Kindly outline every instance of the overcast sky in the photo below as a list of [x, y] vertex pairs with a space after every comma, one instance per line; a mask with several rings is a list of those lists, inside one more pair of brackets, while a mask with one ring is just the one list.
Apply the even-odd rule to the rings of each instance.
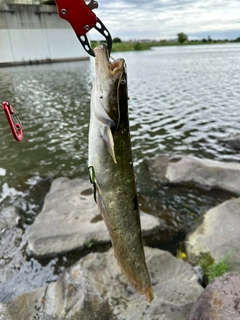
[[[240, 0], [146, 0], [98, 0], [99, 8], [93, 11], [99, 17], [108, 29], [113, 37], [119, 37], [123, 40], [134, 39], [171, 39], [176, 38], [177, 33], [183, 32], [187, 34], [190, 39], [202, 38], [209, 36], [213, 39], [234, 39], [240, 36]], [[97, 32], [92, 30], [90, 33], [91, 40], [102, 38], [97, 36]]]

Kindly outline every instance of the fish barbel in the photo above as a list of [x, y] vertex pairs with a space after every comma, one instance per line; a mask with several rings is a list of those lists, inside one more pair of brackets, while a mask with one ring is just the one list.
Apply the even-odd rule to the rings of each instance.
[[129, 126], [128, 109], [127, 79], [126, 68], [124, 59], [117, 59], [111, 63], [109, 59], [109, 54], [106, 46], [102, 44], [98, 46], [94, 49], [95, 55], [95, 62], [96, 76], [92, 91], [91, 100], [91, 109], [89, 133], [89, 163], [90, 177], [94, 186], [94, 191], [98, 207], [109, 231], [116, 258], [121, 269], [129, 281], [140, 293], [145, 294], [146, 298], [150, 303], [153, 300], [154, 296], [146, 263], [143, 246], [135, 179], [132, 156]]

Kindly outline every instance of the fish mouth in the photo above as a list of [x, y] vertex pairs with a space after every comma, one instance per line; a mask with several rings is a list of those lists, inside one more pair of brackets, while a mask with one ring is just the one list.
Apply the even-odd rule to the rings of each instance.
[[110, 60], [109, 52], [106, 45], [102, 44], [94, 48], [95, 58], [95, 62], [96, 76], [98, 77], [99, 74], [104, 74], [109, 77], [116, 77], [120, 74], [121, 74], [124, 69], [125, 65], [125, 63], [124, 59], [120, 59], [114, 60], [112, 63]]

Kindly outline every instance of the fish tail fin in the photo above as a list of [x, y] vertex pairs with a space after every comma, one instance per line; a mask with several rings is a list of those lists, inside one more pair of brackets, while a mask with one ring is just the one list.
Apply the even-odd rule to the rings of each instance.
[[151, 303], [154, 298], [154, 293], [151, 285], [149, 285], [147, 289], [146, 289], [144, 293], [147, 301], [150, 303]]

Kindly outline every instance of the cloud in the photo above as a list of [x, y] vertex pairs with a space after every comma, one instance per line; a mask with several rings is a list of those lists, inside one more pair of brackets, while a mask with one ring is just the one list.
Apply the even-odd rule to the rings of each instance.
[[[214, 35], [218, 35], [218, 38], [226, 38], [227, 33], [229, 38], [235, 38], [238, 28], [240, 33], [240, 20], [239, 16], [240, 8], [240, 0], [216, 0], [212, 1], [200, 0], [151, 0], [121, 0], [119, 1], [99, 0], [99, 8], [94, 11], [99, 17], [111, 33], [113, 37], [119, 37], [123, 39], [140, 39], [147, 38], [151, 39], [176, 38], [176, 34], [180, 32], [184, 32], [192, 37], [200, 37], [205, 34]], [[91, 38], [98, 39], [102, 38], [96, 31], [92, 31]]]

